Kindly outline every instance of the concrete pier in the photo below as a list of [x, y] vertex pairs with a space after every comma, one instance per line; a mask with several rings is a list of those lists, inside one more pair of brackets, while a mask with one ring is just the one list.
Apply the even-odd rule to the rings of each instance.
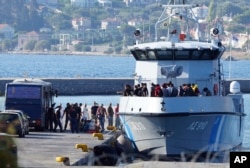
[[[132, 86], [134, 85], [134, 79], [132, 78], [60, 78], [56, 79], [41, 79], [48, 82], [51, 82], [53, 87], [58, 90], [59, 95], [114, 95], [118, 92], [123, 90], [125, 84], [128, 84]], [[238, 81], [240, 84], [242, 93], [250, 93], [250, 79], [232, 79], [230, 80], [225, 80], [225, 84], [226, 92], [227, 94], [229, 92], [230, 82], [233, 81]], [[2, 79], [4, 78], [0, 79], [0, 96], [3, 96], [5, 92], [5, 87], [6, 83], [8, 83], [14, 80], [15, 79]]]
[[[124, 88], [125, 84], [129, 84], [133, 87], [134, 80], [131, 78], [59, 78], [57, 79], [42, 79], [42, 80], [53, 83], [52, 84], [53, 88], [58, 90], [58, 94], [61, 95], [114, 95], [118, 93], [116, 92], [122, 91]], [[7, 84], [15, 79], [0, 79], [0, 95], [4, 95], [6, 82]]]
[[[57, 162], [55, 158], [62, 157], [67, 157], [69, 160], [69, 166], [77, 168], [80, 167], [84, 167], [101, 168], [99, 167], [112, 168], [116, 167], [123, 168], [145, 168], [149, 167], [166, 168], [223, 168], [229, 168], [229, 162], [218, 163], [200, 162], [189, 162], [181, 161], [183, 162], [172, 161], [166, 162], [154, 160], [145, 161], [139, 160], [133, 163], [129, 164], [128, 163], [115, 166], [102, 166], [86, 165], [86, 162], [88, 162], [87, 157], [93, 148], [94, 146], [106, 143], [114, 138], [114, 133], [107, 132], [103, 134], [103, 140], [100, 140], [92, 134], [84, 133], [73, 134], [68, 130], [65, 132], [32, 132], [24, 138], [15, 138], [18, 148], [18, 164], [19, 168], [48, 168], [67, 167], [63, 162]], [[84, 152], [81, 148], [77, 148], [77, 144], [85, 144], [89, 147], [89, 152]]]

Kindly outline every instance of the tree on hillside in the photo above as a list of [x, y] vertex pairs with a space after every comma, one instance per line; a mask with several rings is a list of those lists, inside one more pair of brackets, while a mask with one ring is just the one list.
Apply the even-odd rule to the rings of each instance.
[[[30, 30], [29, 27], [30, 22], [29, 17], [29, 12], [27, 8], [25, 7], [20, 7], [20, 10], [19, 17], [17, 17], [16, 21], [13, 26], [19, 31], [29, 31]], [[28, 30], [27, 29], [28, 26]]]
[[218, 1], [214, 2], [214, 0], [211, 0], [209, 7], [209, 10], [207, 19], [208, 21], [212, 21], [216, 18], [217, 14], [216, 16], [217, 2]]
[[0, 23], [6, 23], [14, 27], [16, 30], [21, 31], [26, 31], [37, 30], [43, 26], [43, 22], [42, 17], [38, 15], [38, 5], [36, 0], [32, 0], [27, 2], [26, 0], [0, 0]]
[[36, 40], [32, 40], [30, 41], [26, 44], [24, 48], [27, 50], [33, 51], [35, 47], [35, 45], [37, 41]]
[[29, 31], [39, 31], [40, 28], [43, 27], [43, 20], [39, 15], [38, 17], [38, 13], [36, 9], [33, 9], [29, 11], [29, 23], [26, 27], [26, 30]]
[[230, 32], [237, 33], [241, 33], [242, 31], [242, 30], [246, 29], [244, 28], [246, 27], [241, 24], [237, 24], [231, 23], [233, 24], [230, 24], [226, 30]]
[[246, 25], [250, 23], [250, 10], [245, 10], [245, 12], [237, 15], [234, 17], [234, 21], [237, 23], [240, 23]]
[[6, 0], [0, 0], [0, 23], [4, 23], [12, 25], [18, 27], [18, 26], [21, 22], [19, 21], [23, 18], [20, 17], [23, 16], [23, 12], [27, 12], [23, 10], [25, 7], [25, 0], [10, 0], [12, 1]]
[[121, 27], [121, 31], [126, 34], [133, 34], [133, 32], [134, 32], [136, 28], [133, 26], [128, 25], [124, 25]]
[[51, 25], [56, 31], [63, 30], [67, 30], [72, 28], [71, 19], [70, 17], [65, 15], [66, 14], [60, 13], [52, 15], [49, 19], [48, 17], [48, 20]]
[[90, 17], [89, 11], [83, 8], [76, 8], [72, 13], [72, 18], [89, 17]]
[[10, 51], [14, 49], [15, 48], [15, 44], [14, 41], [8, 40], [4, 40], [2, 43], [2, 49], [6, 51]]
[[126, 6], [126, 5], [123, 1], [119, 0], [113, 0], [112, 3], [112, 7], [118, 8], [122, 8]]
[[58, 0], [59, 7], [62, 8], [66, 6], [69, 6], [71, 4], [71, 0]]
[[235, 4], [231, 2], [224, 2], [226, 3], [222, 3], [218, 4], [218, 8], [217, 12], [218, 16], [222, 17], [223, 16], [228, 15], [229, 17], [229, 15], [233, 16], [239, 14], [243, 12], [243, 9], [239, 6], [237, 5], [239, 4]]
[[83, 46], [82, 50], [88, 52], [92, 51], [91, 50], [91, 46], [87, 45]]
[[42, 41], [38, 41], [35, 45], [35, 50], [38, 51], [43, 51], [47, 50], [47, 51], [51, 49], [51, 45], [49, 41], [45, 40], [40, 40]]
[[83, 51], [83, 45], [81, 44], [75, 44], [74, 47], [74, 51]]
[[1, 0], [0, 3], [0, 23], [11, 23], [13, 22], [13, 18], [12, 20], [13, 16], [7, 11], [12, 11], [12, 7], [14, 4], [14, 0], [9, 2], [8, 4], [7, 1], [8, 0]]

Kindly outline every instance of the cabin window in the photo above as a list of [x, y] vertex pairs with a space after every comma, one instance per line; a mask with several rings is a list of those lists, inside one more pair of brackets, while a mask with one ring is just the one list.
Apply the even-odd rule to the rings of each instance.
[[134, 56], [136, 60], [210, 60], [217, 59], [220, 53], [218, 49], [217, 50], [205, 49], [200, 49], [180, 50], [182, 49], [176, 50], [178, 49], [160, 50], [161, 49], [157, 50], [131, 50], [131, 52]]
[[155, 60], [156, 58], [155, 52], [153, 51], [148, 51], [148, 55], [147, 53], [149, 59], [151, 59]]
[[182, 60], [189, 59], [189, 55], [190, 51], [178, 50], [175, 52], [175, 59], [178, 60]]
[[200, 52], [201, 54], [202, 50], [193, 50], [191, 56], [192, 54], [192, 59], [194, 60], [198, 60], [200, 56]]
[[161, 60], [168, 60], [173, 59], [173, 56], [172, 51], [166, 50], [159, 50], [157, 51], [156, 51], [158, 59]]
[[146, 56], [145, 51], [140, 50], [136, 50], [134, 54], [135, 57], [140, 60], [146, 60], [147, 59]]

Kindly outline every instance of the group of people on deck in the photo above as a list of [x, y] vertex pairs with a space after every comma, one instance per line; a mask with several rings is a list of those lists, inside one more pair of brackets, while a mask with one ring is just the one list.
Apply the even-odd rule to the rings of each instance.
[[[151, 85], [151, 89], [150, 96], [153, 97], [168, 97], [187, 96], [201, 96], [199, 95], [208, 96], [212, 96], [212, 94], [210, 90], [207, 87], [203, 88], [202, 92], [200, 92], [200, 91], [197, 84], [194, 83], [190, 84], [184, 84], [176, 88], [172, 82], [171, 81], [167, 83], [163, 83], [162, 85], [152, 83]], [[141, 96], [145, 97], [149, 96], [149, 92], [147, 87], [147, 83], [142, 83], [134, 86], [134, 88], [132, 88], [129, 84], [125, 85], [125, 88], [123, 92], [123, 96]]]

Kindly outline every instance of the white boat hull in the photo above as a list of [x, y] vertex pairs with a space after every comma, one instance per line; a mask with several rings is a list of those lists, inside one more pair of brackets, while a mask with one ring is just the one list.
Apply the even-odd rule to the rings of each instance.
[[[137, 151], [146, 153], [152, 155], [164, 155], [166, 156], [186, 154], [190, 155], [207, 152], [217, 152], [230, 150], [242, 144], [243, 136], [244, 114], [233, 111], [234, 107], [230, 105], [231, 98], [213, 97], [213, 99], [217, 99], [217, 102], [213, 101], [214, 105], [212, 107], [208, 105], [207, 97], [169, 98], [161, 98], [129, 97], [123, 97], [120, 102], [121, 106], [120, 114], [120, 118], [123, 124], [125, 132], [134, 145]], [[150, 110], [152, 106], [156, 106], [158, 103], [158, 111]], [[192, 109], [193, 107], [200, 107], [200, 111]], [[141, 107], [145, 108], [140, 111], [134, 111]], [[164, 111], [162, 111], [162, 101], [164, 101]], [[198, 102], [201, 106], [196, 106]], [[188, 106], [189, 109], [184, 111]], [[221, 103], [225, 103], [224, 107]], [[219, 106], [216, 108], [216, 103]], [[138, 102], [144, 102], [139, 104]], [[145, 107], [149, 107], [146, 110]]]

